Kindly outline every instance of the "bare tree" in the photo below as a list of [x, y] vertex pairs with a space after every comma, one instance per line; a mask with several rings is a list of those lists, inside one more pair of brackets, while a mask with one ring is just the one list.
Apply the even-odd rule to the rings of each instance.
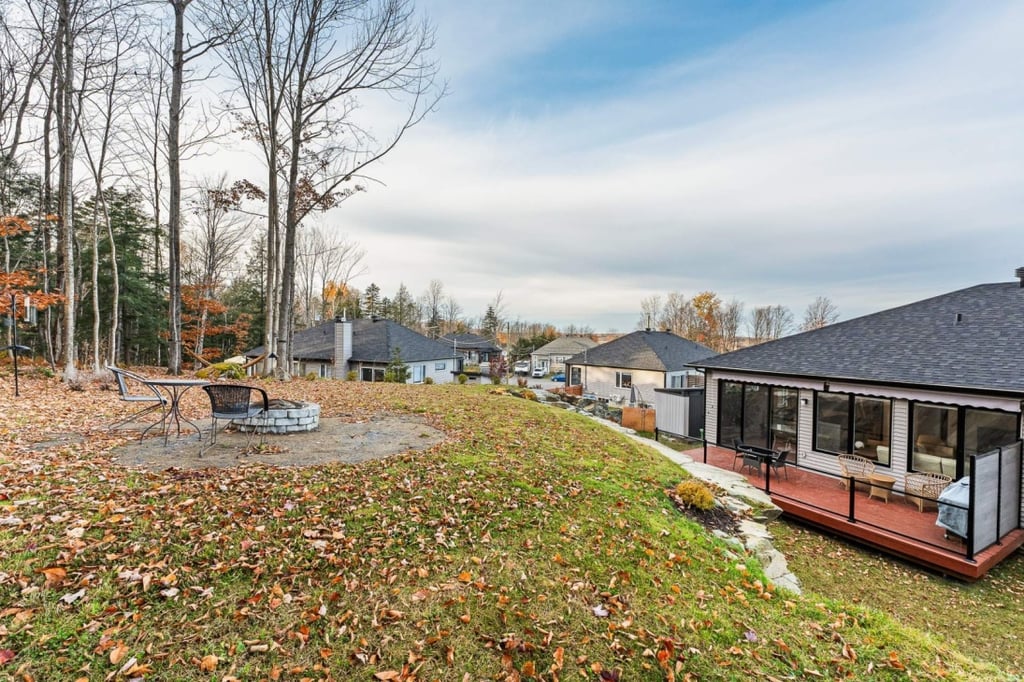
[[838, 320], [839, 316], [838, 308], [834, 304], [828, 297], [818, 296], [813, 302], [808, 305], [801, 328], [804, 331], [814, 330], [832, 324]]
[[670, 292], [666, 297], [659, 322], [659, 327], [683, 337], [692, 339], [696, 333], [698, 322], [696, 311], [690, 300], [684, 295], [678, 292]]
[[453, 295], [449, 294], [446, 298], [442, 307], [444, 318], [444, 334], [456, 332], [459, 325], [463, 311], [462, 307], [457, 301]]
[[424, 324], [426, 328], [427, 335], [434, 339], [442, 334], [443, 310], [445, 294], [443, 284], [440, 280], [432, 279], [419, 300]]
[[660, 295], [652, 295], [641, 300], [641, 318], [636, 326], [639, 329], [653, 328], [658, 326], [662, 313], [661, 299]]
[[789, 332], [793, 326], [793, 315], [789, 309], [780, 305], [764, 306], [754, 308], [751, 314], [750, 325], [750, 335], [756, 342], [761, 342], [780, 338]]
[[196, 286], [199, 309], [198, 332], [194, 354], [201, 356], [204, 348], [205, 335], [209, 320], [209, 309], [206, 302], [214, 298], [215, 294], [224, 281], [226, 273], [237, 261], [246, 243], [245, 236], [252, 232], [253, 218], [238, 211], [243, 197], [243, 192], [238, 186], [228, 186], [225, 174], [215, 180], [209, 179], [205, 180], [191, 206], [197, 229], [189, 233], [187, 241], [193, 263], [183, 262], [183, 272], [191, 274], [192, 283]]
[[234, 26], [231, 22], [200, 23], [206, 30], [197, 41], [186, 44], [186, 10], [195, 0], [167, 0], [173, 11], [174, 22], [170, 61], [171, 80], [168, 102], [167, 137], [167, 166], [169, 175], [167, 236], [168, 248], [169, 328], [168, 371], [172, 374], [180, 374], [182, 361], [181, 334], [181, 238], [182, 221], [181, 214], [182, 192], [181, 185], [182, 119], [185, 103], [183, 94], [187, 71], [192, 63], [201, 58], [210, 50], [223, 43], [233, 34]]
[[720, 352], [724, 352], [736, 349], [738, 345], [738, 334], [743, 315], [743, 304], [735, 299], [728, 303], [721, 305], [716, 313], [718, 336], [717, 346], [713, 347]]
[[[411, 0], [256, 0], [248, 6], [229, 8], [230, 22], [244, 27], [226, 51], [227, 62], [237, 81], [243, 101], [245, 132], [260, 145], [267, 165], [269, 265], [280, 269], [280, 273], [267, 273], [270, 286], [279, 282], [279, 298], [266, 309], [267, 347], [275, 347], [282, 361], [291, 357], [292, 316], [283, 312], [291, 310], [295, 289], [295, 257], [298, 225], [310, 211], [330, 209], [359, 189], [350, 185], [362, 170], [394, 149], [406, 132], [422, 120], [444, 92], [434, 86], [436, 67], [429, 57], [433, 47], [432, 31], [427, 24], [416, 25]], [[387, 93], [395, 99], [407, 96], [406, 116], [390, 136], [378, 142], [357, 120], [358, 97], [375, 92]], [[287, 376], [287, 361], [276, 369], [281, 377]]]

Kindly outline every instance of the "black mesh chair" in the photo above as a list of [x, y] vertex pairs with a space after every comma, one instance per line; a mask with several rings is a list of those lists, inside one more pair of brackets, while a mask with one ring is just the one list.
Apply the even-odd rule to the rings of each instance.
[[777, 476], [781, 468], [784, 472], [788, 481], [788, 474], [787, 461], [791, 453], [788, 445], [775, 456], [769, 462], [772, 469]]
[[[240, 384], [222, 384], [218, 383], [202, 386], [203, 390], [207, 393], [210, 399], [212, 411], [212, 427], [208, 447], [216, 444], [217, 429], [217, 420], [232, 420], [245, 419], [257, 416], [269, 409], [269, 403], [266, 391], [259, 387]], [[249, 431], [246, 447], [247, 451], [255, 433], [259, 432], [261, 446], [265, 441], [265, 429], [253, 429]]]
[[113, 374], [117, 384], [121, 400], [138, 404], [147, 403], [145, 407], [110, 425], [108, 429], [112, 430], [134, 421], [147, 414], [158, 410], [163, 411], [167, 404], [167, 398], [154, 386], [148, 383], [145, 378], [132, 372], [108, 364], [106, 368]]

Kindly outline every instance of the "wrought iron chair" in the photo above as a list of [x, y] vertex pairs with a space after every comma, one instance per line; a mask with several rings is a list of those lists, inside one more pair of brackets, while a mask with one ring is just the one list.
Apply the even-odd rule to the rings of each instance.
[[[259, 387], [240, 384], [227, 384], [217, 383], [203, 386], [203, 390], [208, 394], [211, 403], [212, 417], [211, 436], [205, 449], [201, 448], [200, 455], [211, 446], [215, 444], [218, 430], [217, 423], [219, 419], [228, 421], [252, 418], [261, 414], [269, 409], [269, 401], [266, 391]], [[247, 451], [255, 434], [259, 432], [261, 446], [265, 441], [265, 429], [252, 428], [249, 432], [246, 444]], [[252, 402], [255, 393], [256, 402]]]
[[[109, 364], [105, 367], [112, 373], [116, 381], [121, 400], [133, 403], [149, 403], [147, 406], [112, 424], [107, 428], [111, 430], [137, 420], [144, 415], [158, 410], [162, 412], [167, 405], [168, 399], [154, 386], [150, 385], [144, 377]], [[137, 385], [146, 389], [140, 392], [132, 392]]]

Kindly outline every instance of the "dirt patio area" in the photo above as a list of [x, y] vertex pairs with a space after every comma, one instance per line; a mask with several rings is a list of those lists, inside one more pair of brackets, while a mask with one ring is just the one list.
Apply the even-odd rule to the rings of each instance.
[[[277, 466], [308, 466], [336, 462], [354, 464], [397, 454], [426, 450], [443, 441], [446, 436], [421, 418], [414, 416], [384, 415], [355, 422], [338, 418], [321, 418], [319, 431], [277, 435], [267, 434], [265, 447], [261, 451], [251, 448], [248, 454], [243, 453], [249, 434], [220, 430], [215, 444], [200, 455], [200, 440], [192, 430], [178, 439], [173, 433], [166, 447], [162, 437], [148, 437], [141, 441], [135, 440], [111, 451], [113, 462], [123, 466], [161, 472], [172, 467], [181, 469], [226, 468], [251, 464], [263, 464]], [[209, 420], [203, 420], [203, 444], [209, 437]], [[259, 442], [257, 434], [252, 441], [254, 446]]]

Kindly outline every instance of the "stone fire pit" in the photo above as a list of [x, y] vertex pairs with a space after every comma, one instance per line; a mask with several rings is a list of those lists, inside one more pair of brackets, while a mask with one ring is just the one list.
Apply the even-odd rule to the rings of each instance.
[[282, 434], [314, 431], [319, 428], [320, 405], [316, 403], [295, 401], [280, 399], [271, 399], [269, 403], [269, 409], [259, 416], [240, 420], [232, 420], [241, 432], [255, 431], [259, 433]]

